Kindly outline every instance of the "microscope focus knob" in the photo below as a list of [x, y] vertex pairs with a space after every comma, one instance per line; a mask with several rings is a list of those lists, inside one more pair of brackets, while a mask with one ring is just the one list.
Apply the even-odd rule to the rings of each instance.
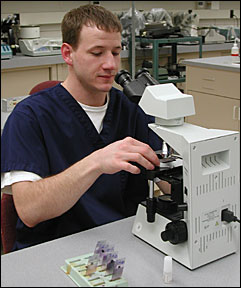
[[178, 244], [183, 242], [187, 240], [187, 227], [185, 222], [183, 221], [174, 221], [176, 222], [171, 222], [166, 225], [165, 229], [166, 230], [161, 233], [161, 237], [163, 241], [168, 241], [173, 244]]

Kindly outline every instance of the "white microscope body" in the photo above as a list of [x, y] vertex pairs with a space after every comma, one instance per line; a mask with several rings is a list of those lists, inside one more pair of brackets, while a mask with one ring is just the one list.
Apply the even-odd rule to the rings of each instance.
[[195, 114], [193, 99], [191, 95], [182, 94], [173, 84], [161, 84], [159, 85], [147, 86], [139, 104], [146, 113], [155, 117], [155, 123], [149, 124], [150, 128], [178, 153], [182, 160], [183, 186], [183, 200], [186, 205], [182, 220], [186, 225], [187, 239], [181, 243], [175, 244], [163, 240], [161, 236], [167, 225], [171, 220], [159, 213], [155, 213], [155, 220], [152, 224], [147, 219], [147, 210], [143, 203], [139, 204], [133, 227], [132, 233], [185, 266], [192, 270], [237, 251], [239, 247], [239, 223], [222, 221], [222, 211], [227, 209], [233, 212], [235, 216], [240, 217], [240, 162], [239, 133], [235, 131], [209, 129], [183, 122], [184, 117]]

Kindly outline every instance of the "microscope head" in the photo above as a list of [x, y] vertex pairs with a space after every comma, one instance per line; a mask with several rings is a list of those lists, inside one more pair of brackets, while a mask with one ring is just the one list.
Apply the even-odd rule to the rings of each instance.
[[195, 115], [195, 110], [193, 96], [181, 93], [177, 87], [174, 84], [171, 83], [167, 84], [160, 84], [151, 86], [147, 86], [140, 100], [139, 105], [144, 111], [146, 114], [151, 115], [155, 117], [155, 123], [159, 125], [168, 126], [173, 126], [182, 125], [184, 122], [184, 117], [186, 116]]
[[167, 126], [171, 126], [182, 125], [184, 121], [184, 116], [189, 116], [195, 114], [195, 110], [194, 105], [193, 96], [181, 93], [179, 89], [175, 85], [171, 83], [167, 84], [160, 84], [157, 80], [152, 77], [147, 69], [143, 68], [138, 71], [135, 76], [135, 79], [131, 79], [131, 76], [129, 72], [125, 70], [122, 70], [118, 72], [115, 78], [116, 83], [122, 86], [124, 94], [133, 102], [137, 103], [144, 111], [147, 114], [155, 117], [155, 123], [159, 125]]

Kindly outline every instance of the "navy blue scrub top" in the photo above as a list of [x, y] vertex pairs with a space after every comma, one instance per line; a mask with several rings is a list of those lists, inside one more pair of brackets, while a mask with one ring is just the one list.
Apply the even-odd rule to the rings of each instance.
[[[132, 102], [120, 91], [114, 88], [110, 89], [110, 99], [100, 135], [86, 113], [78, 103], [62, 85], [58, 84], [57, 86], [41, 91], [30, 96], [18, 103], [6, 122], [2, 136], [1, 155], [1, 171], [6, 172], [14, 170], [22, 170], [35, 173], [44, 178], [59, 173], [93, 152], [111, 143], [129, 136], [148, 144], [155, 150], [161, 149], [162, 140], [148, 128], [148, 123], [153, 122], [153, 118], [146, 115], [138, 105]], [[70, 210], [56, 218], [45, 221], [32, 228], [27, 227], [18, 217], [16, 228], [17, 232], [17, 239], [13, 251], [75, 233], [127, 217], [135, 214], [139, 203], [145, 199], [148, 194], [148, 183], [141, 174], [135, 175], [122, 171], [112, 175], [102, 174]]]

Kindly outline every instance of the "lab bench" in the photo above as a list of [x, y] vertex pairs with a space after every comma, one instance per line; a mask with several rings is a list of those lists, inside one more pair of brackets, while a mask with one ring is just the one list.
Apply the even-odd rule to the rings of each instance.
[[[66, 77], [68, 72], [68, 68], [61, 55], [42, 56], [36, 57], [26, 56], [19, 54], [10, 59], [1, 60], [1, 98], [7, 98], [27, 95], [33, 86], [41, 82], [49, 80], [58, 80], [63, 81]], [[202, 56], [206, 57], [226, 55], [229, 54], [233, 43], [221, 43], [217, 44], [208, 44], [202, 45]], [[179, 45], [177, 48], [177, 53], [178, 61], [181, 59], [194, 58], [198, 58], [199, 49], [198, 45], [185, 46]], [[142, 62], [144, 58], [151, 59], [152, 57], [152, 49], [137, 49], [136, 54], [136, 64]], [[123, 50], [121, 53], [121, 69], [129, 70], [129, 64], [128, 60], [129, 54], [129, 50]], [[159, 49], [159, 54], [161, 61], [165, 61], [171, 52], [171, 48], [167, 47], [163, 47], [162, 49]], [[116, 84], [117, 88], [120, 87]], [[184, 83], [180, 83], [181, 86]]]
[[135, 215], [122, 220], [117, 221], [85, 231], [77, 233], [35, 246], [14, 252], [9, 253], [1, 256], [1, 287], [8, 287], [78, 287], [61, 269], [64, 264], [66, 259], [93, 252], [93, 251], [98, 240], [106, 240], [114, 245], [119, 257], [125, 257], [125, 265], [122, 276], [127, 280], [129, 287], [240, 287], [240, 252], [229, 255], [191, 271], [173, 259], [173, 269], [172, 282], [166, 285], [163, 280], [163, 266], [165, 254], [154, 248], [135, 236], [131, 233]]
[[186, 65], [186, 85], [185, 94], [191, 94], [194, 98], [195, 109], [196, 115], [186, 117], [186, 122], [209, 128], [240, 131], [240, 65], [236, 64], [232, 64], [231, 56], [224, 56], [222, 57], [214, 57], [198, 59], [186, 59], [181, 62]]

